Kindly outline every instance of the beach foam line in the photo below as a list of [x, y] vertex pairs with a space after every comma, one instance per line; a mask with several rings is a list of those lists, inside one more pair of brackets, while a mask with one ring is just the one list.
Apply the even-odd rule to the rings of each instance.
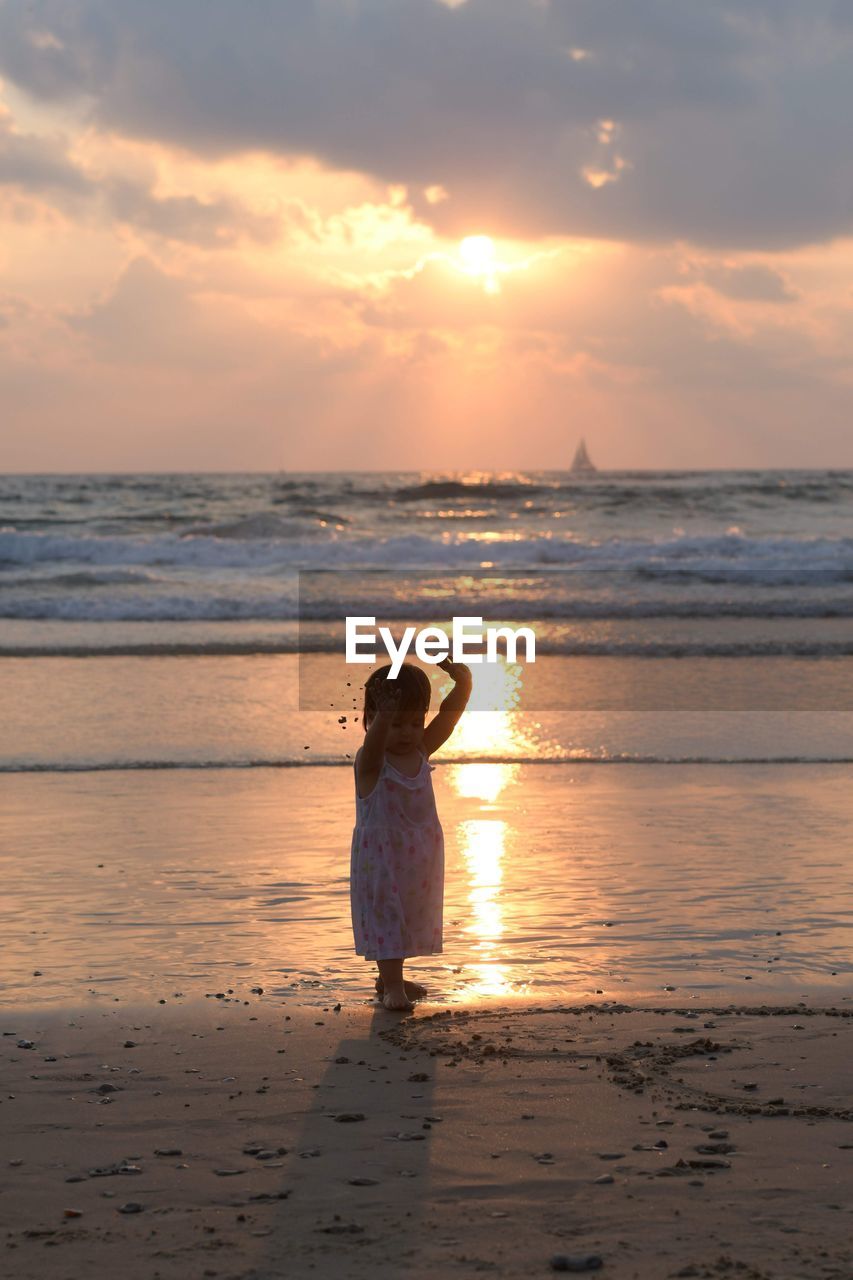
[[[281, 590], [252, 595], [221, 592], [216, 596], [194, 595], [192, 586], [185, 586], [180, 594], [147, 594], [142, 586], [134, 596], [80, 593], [76, 588], [65, 594], [47, 591], [35, 595], [41, 584], [34, 581], [31, 588], [21, 589], [17, 595], [3, 590], [0, 618], [18, 622], [131, 623], [340, 623], [349, 614], [382, 616], [388, 606], [387, 596], [347, 590], [346, 583], [323, 599], [300, 605]], [[853, 597], [822, 594], [807, 600], [802, 593], [807, 589], [827, 587], [825, 582], [773, 584], [800, 588], [795, 598], [761, 600], [756, 597], [754, 579], [736, 583], [746, 593], [739, 599], [710, 594], [703, 600], [680, 600], [674, 595], [664, 598], [591, 600], [579, 598], [565, 581], [555, 583], [555, 590], [545, 601], [541, 589], [527, 598], [517, 597], [511, 602], [514, 622], [631, 621], [740, 619], [745, 620], [801, 620], [846, 619], [853, 617]], [[435, 600], [415, 594], [406, 602], [394, 601], [396, 621], [433, 621], [436, 616]], [[457, 611], [484, 614], [507, 610], [505, 598], [469, 597], [457, 590], [454, 597]], [[562, 600], [555, 595], [557, 586], [566, 589]]]
[[[801, 639], [718, 642], [605, 642], [563, 641], [537, 637], [536, 647], [538, 656], [670, 658], [742, 658], [769, 657], [821, 659], [853, 656], [853, 640], [827, 641]], [[300, 642], [298, 637], [267, 641], [259, 640], [236, 641], [232, 640], [108, 643], [102, 645], [58, 643], [0, 645], [0, 658], [69, 657], [73, 658], [124, 657], [178, 657], [331, 654], [341, 654], [340, 637], [330, 636]], [[504, 652], [505, 646], [499, 645], [499, 651]]]
[[614, 538], [589, 542], [569, 533], [559, 537], [532, 531], [522, 538], [513, 531], [486, 543], [463, 532], [438, 538], [422, 533], [368, 534], [355, 539], [349, 530], [312, 529], [312, 536], [305, 537], [304, 523], [265, 516], [218, 526], [200, 526], [201, 532], [75, 535], [6, 526], [0, 529], [0, 565], [31, 565], [70, 562], [80, 565], [151, 565], [161, 570], [166, 566], [338, 570], [342, 569], [439, 570], [479, 566], [486, 548], [492, 567], [635, 570], [656, 576], [670, 572], [724, 575], [756, 574], [785, 581], [811, 581], [821, 574], [828, 581], [849, 581], [853, 566], [853, 537], [816, 535], [801, 537], [749, 537], [739, 530], [718, 534], [681, 534], [659, 538]]
[[[513, 756], [481, 755], [440, 757], [439, 765], [492, 764], [564, 766], [585, 765], [713, 765], [734, 766], [757, 765], [852, 765], [853, 756], [757, 756], [723, 757], [685, 756], [674, 757], [622, 753], [609, 755], [580, 754], [569, 756]], [[277, 769], [323, 767], [352, 767], [352, 760], [317, 756], [308, 759], [280, 758], [211, 761], [173, 760], [83, 761], [59, 762], [26, 761], [0, 763], [0, 774], [69, 773], [91, 773], [136, 771]]]

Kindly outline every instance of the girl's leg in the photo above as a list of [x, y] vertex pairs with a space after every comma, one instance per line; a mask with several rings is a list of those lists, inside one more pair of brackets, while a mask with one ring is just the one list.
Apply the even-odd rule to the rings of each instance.
[[[406, 994], [410, 1000], [424, 999], [428, 993], [427, 988], [421, 984], [405, 978], [403, 983]], [[377, 993], [380, 998], [384, 995], [385, 987], [384, 979], [380, 968], [379, 973], [375, 981], [375, 988]], [[377, 961], [378, 967], [382, 962]]]
[[384, 993], [381, 998], [386, 1009], [411, 1010], [413, 1006], [407, 995], [403, 980], [403, 958], [394, 958], [392, 959], [381, 959], [377, 961], [381, 978], [384, 985]]

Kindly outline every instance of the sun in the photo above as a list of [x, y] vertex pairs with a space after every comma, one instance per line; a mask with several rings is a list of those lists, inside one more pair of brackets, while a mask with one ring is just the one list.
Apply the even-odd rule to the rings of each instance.
[[458, 265], [462, 272], [480, 281], [486, 293], [500, 293], [500, 285], [498, 277], [501, 265], [497, 260], [495, 244], [489, 236], [480, 234], [466, 237], [460, 242], [458, 250]]
[[459, 246], [459, 256], [464, 269], [473, 276], [490, 276], [494, 274], [496, 264], [494, 243], [490, 237], [485, 235], [472, 235], [463, 239]]
[[535, 252], [519, 258], [516, 251], [509, 259], [505, 257], [508, 247], [505, 241], [497, 243], [487, 234], [475, 234], [463, 237], [454, 253], [440, 253], [433, 256], [440, 258], [458, 272], [477, 282], [478, 286], [487, 294], [498, 295], [502, 290], [502, 277], [532, 268], [538, 260], [555, 256], [559, 250], [551, 249]]

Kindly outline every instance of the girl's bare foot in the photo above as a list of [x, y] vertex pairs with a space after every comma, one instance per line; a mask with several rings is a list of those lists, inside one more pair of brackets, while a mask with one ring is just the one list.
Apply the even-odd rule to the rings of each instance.
[[386, 991], [382, 997], [382, 1002], [385, 1008], [389, 1010], [410, 1011], [415, 1007], [408, 997], [403, 986], [391, 987]]
[[[403, 984], [407, 997], [411, 1000], [421, 999], [427, 997], [427, 988], [421, 984], [405, 979]], [[376, 990], [381, 999], [385, 990], [383, 977], [379, 975], [376, 980]]]

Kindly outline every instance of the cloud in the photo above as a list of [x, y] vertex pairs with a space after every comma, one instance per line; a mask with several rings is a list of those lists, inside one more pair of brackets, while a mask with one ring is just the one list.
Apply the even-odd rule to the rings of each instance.
[[10, 293], [0, 293], [0, 329], [5, 329], [26, 321], [32, 315], [33, 309], [25, 299]]
[[97, 127], [189, 148], [208, 158], [259, 150], [287, 156], [314, 156], [332, 168], [354, 169], [409, 188], [419, 214], [444, 233], [479, 230], [523, 236], [570, 235], [655, 241], [678, 239], [715, 246], [776, 249], [839, 237], [853, 227], [853, 173], [846, 163], [848, 123], [853, 109], [853, 21], [847, 7], [825, 0], [649, 0], [471, 0], [454, 6], [435, 0], [242, 0], [27, 0], [0, 0], [0, 71], [43, 102], [83, 101]]
[[730, 298], [749, 301], [788, 303], [796, 300], [798, 296], [780, 271], [761, 263], [748, 263], [741, 265], [725, 263], [707, 264], [698, 273], [699, 277], [718, 292]]
[[413, 338], [426, 333], [442, 338], [451, 351], [484, 351], [496, 378], [505, 366], [535, 367], [566, 378], [566, 386], [584, 384], [614, 388], [636, 385], [655, 390], [660, 404], [697, 394], [710, 403], [735, 389], [748, 398], [786, 389], [823, 399], [839, 372], [826, 357], [841, 341], [833, 337], [843, 320], [844, 309], [815, 321], [807, 302], [771, 264], [686, 258], [680, 248], [653, 251], [639, 247], [567, 248], [502, 278], [502, 294], [494, 299], [438, 258], [413, 275], [390, 279], [384, 291], [365, 291], [357, 305], [365, 325]]
[[153, 366], [165, 371], [231, 368], [252, 354], [252, 344], [246, 335], [239, 337], [238, 302], [206, 306], [187, 281], [164, 271], [148, 258], [137, 257], [127, 265], [111, 290], [88, 308], [67, 314], [67, 323], [73, 331], [87, 339], [94, 354], [104, 361]]
[[[17, 294], [0, 297], [0, 364], [6, 431], [0, 434], [0, 466], [9, 469], [217, 469], [357, 467], [481, 466], [484, 456], [496, 467], [567, 465], [577, 423], [593, 424], [596, 460], [611, 466], [765, 464], [768, 457], [794, 465], [849, 456], [850, 310], [840, 298], [813, 321], [808, 297], [783, 306], [725, 298], [698, 278], [685, 284], [683, 254], [604, 246], [538, 263], [539, 273], [507, 275], [500, 295], [490, 298], [471, 280], [443, 275], [437, 260], [413, 277], [389, 277], [386, 289], [306, 294], [286, 305], [287, 280], [271, 295], [246, 291], [229, 255], [212, 255], [208, 268], [192, 259], [192, 281], [142, 255], [130, 261], [93, 302], [73, 309], [34, 305]], [[749, 313], [749, 326], [731, 322], [743, 310]], [[688, 290], [702, 292], [698, 307]], [[802, 421], [815, 421], [804, 437]]]
[[304, 211], [292, 200], [282, 212], [258, 214], [239, 199], [228, 195], [203, 200], [195, 195], [157, 196], [144, 181], [117, 173], [93, 174], [71, 156], [71, 140], [58, 133], [49, 137], [17, 129], [10, 111], [0, 102], [0, 187], [14, 188], [26, 197], [38, 197], [57, 209], [81, 217], [105, 216], [171, 240], [184, 241], [205, 248], [225, 247], [243, 239], [266, 245], [278, 239], [287, 225], [304, 229], [307, 223]]
[[104, 184], [108, 206], [114, 218], [128, 223], [140, 230], [149, 230], [169, 239], [185, 241], [207, 248], [224, 247], [244, 238], [263, 244], [271, 244], [281, 235], [282, 221], [278, 215], [256, 214], [236, 199], [225, 197], [206, 201], [193, 196], [156, 197], [142, 184], [120, 177], [111, 177]]
[[94, 196], [97, 188], [68, 157], [64, 140], [60, 137], [48, 138], [25, 134], [15, 130], [10, 114], [0, 106], [0, 184], [17, 186], [32, 194], [52, 193], [64, 197]]

